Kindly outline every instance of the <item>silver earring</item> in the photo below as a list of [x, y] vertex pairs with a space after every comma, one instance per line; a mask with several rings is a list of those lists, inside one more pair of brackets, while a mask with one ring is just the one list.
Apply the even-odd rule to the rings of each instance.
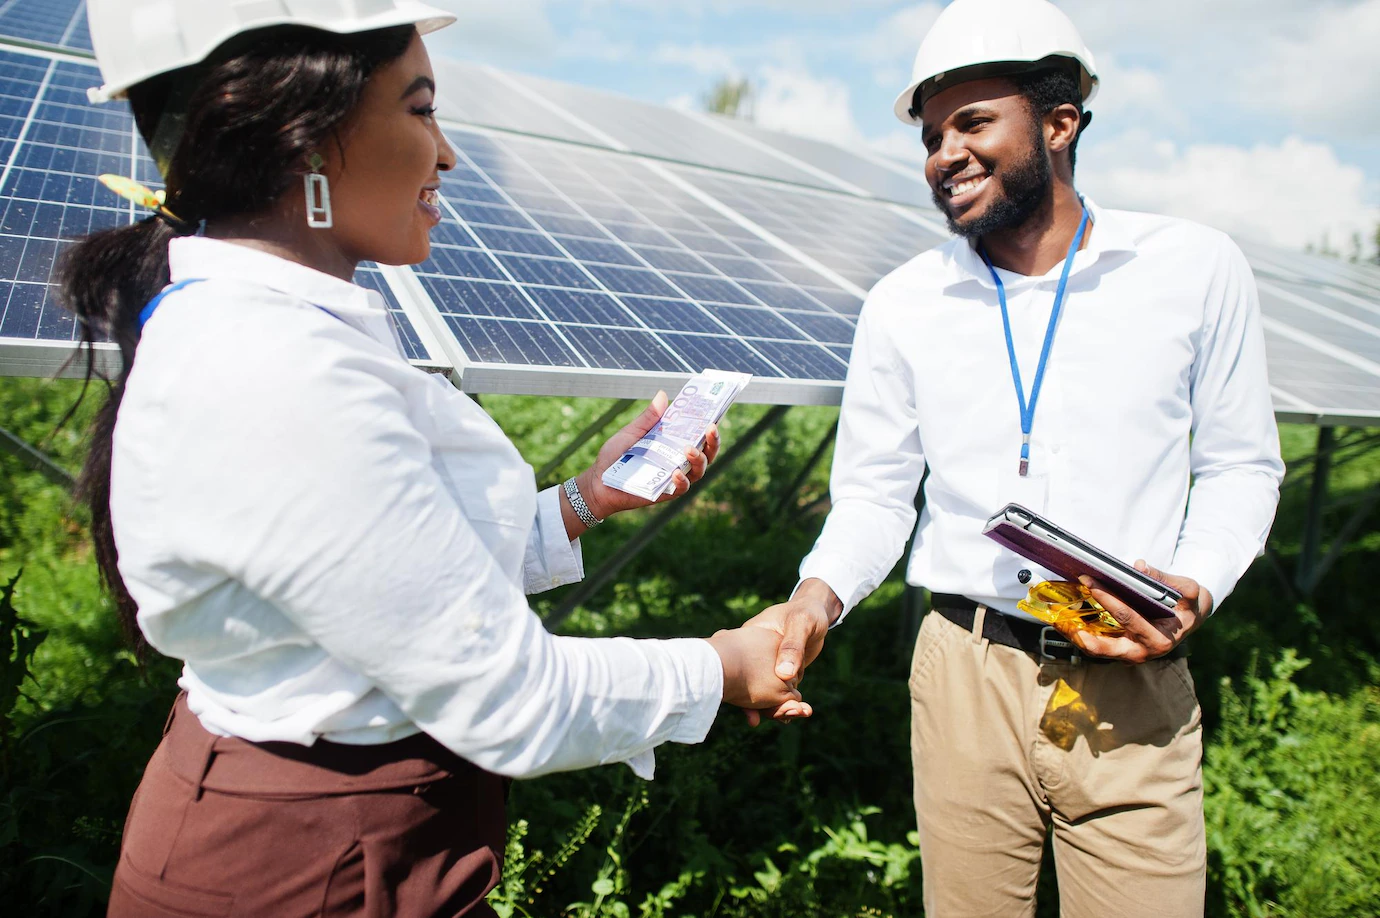
[[312, 171], [304, 177], [307, 220], [309, 227], [319, 229], [333, 228], [333, 215], [328, 178], [319, 171], [325, 164], [319, 153], [312, 153], [309, 164]]

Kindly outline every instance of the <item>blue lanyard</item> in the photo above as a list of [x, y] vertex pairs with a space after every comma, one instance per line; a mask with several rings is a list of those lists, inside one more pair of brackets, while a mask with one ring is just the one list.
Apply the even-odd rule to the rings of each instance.
[[1089, 214], [1085, 205], [1078, 229], [1070, 245], [1064, 264], [1028, 404], [1026, 399], [1015, 349], [1004, 286], [984, 248], [979, 245], [979, 251], [996, 285], [1004, 327], [1006, 344], [1019, 405], [1022, 435], [1019, 472], [1022, 477], [1029, 475], [1030, 443], [1034, 417], [1065, 296], [1067, 283], [1074, 258], [1082, 243], [1089, 220]]
[[202, 277], [183, 280], [169, 286], [153, 298], [140, 312], [138, 318], [138, 327], [141, 332], [166, 297], [177, 291], [189, 286], [203, 281]]

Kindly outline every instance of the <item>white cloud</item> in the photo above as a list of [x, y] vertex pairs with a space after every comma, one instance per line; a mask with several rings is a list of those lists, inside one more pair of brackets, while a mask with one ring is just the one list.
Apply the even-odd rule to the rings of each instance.
[[1251, 98], [1262, 110], [1284, 110], [1291, 115], [1295, 124], [1305, 128], [1321, 126], [1371, 136], [1380, 135], [1380, 121], [1375, 100], [1380, 96], [1380, 66], [1376, 60], [1380, 49], [1380, 0], [1368, 0], [1345, 8], [1320, 8], [1297, 33], [1271, 37], [1243, 78]]
[[659, 64], [688, 67], [699, 75], [718, 77], [737, 76], [741, 73], [741, 69], [736, 62], [734, 54], [727, 48], [696, 43], [689, 45], [680, 45], [669, 43], [661, 43], [655, 52], [654, 59]]
[[756, 79], [755, 120], [762, 126], [847, 146], [857, 146], [865, 141], [853, 113], [848, 85], [840, 80], [815, 77], [801, 70], [766, 65], [760, 69]]
[[1340, 162], [1331, 146], [1291, 136], [1274, 145], [1263, 144], [1248, 148], [1222, 144], [1193, 144], [1182, 148], [1169, 141], [1156, 141], [1144, 132], [1131, 132], [1080, 152], [1079, 184], [1101, 203], [1191, 218], [1244, 238], [1296, 249], [1327, 236], [1335, 246], [1359, 230], [1367, 238], [1380, 220], [1380, 210], [1366, 204], [1367, 180], [1362, 169]]
[[871, 31], [853, 42], [852, 54], [871, 68], [874, 80], [878, 85], [899, 93], [909, 81], [911, 66], [920, 44], [941, 11], [943, 4], [936, 2], [925, 2], [901, 8], [888, 16]]

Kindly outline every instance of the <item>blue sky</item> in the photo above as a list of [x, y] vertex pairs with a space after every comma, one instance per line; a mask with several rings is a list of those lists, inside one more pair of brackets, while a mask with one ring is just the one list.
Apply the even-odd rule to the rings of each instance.
[[[1079, 149], [1080, 186], [1102, 202], [1193, 217], [1243, 236], [1296, 248], [1327, 235], [1334, 248], [1348, 249], [1352, 232], [1364, 229], [1368, 243], [1380, 213], [1380, 0], [1056, 0], [1075, 20], [1098, 60], [1103, 87], [1092, 107], [1096, 119]], [[708, 88], [724, 75], [746, 77], [756, 88], [755, 119], [766, 126], [919, 159], [918, 133], [894, 120], [889, 107], [907, 79], [916, 47], [944, 3], [802, 0], [431, 0], [458, 13], [461, 23], [435, 36], [432, 51], [673, 105], [696, 106]]]

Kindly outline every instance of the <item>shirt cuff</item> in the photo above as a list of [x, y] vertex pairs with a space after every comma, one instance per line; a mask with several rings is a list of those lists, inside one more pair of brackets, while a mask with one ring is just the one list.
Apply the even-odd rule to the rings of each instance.
[[1193, 579], [1202, 587], [1207, 589], [1212, 599], [1212, 613], [1216, 612], [1235, 586], [1237, 578], [1232, 572], [1231, 566], [1220, 553], [1185, 544], [1177, 550], [1173, 563], [1168, 572]]
[[579, 540], [572, 541], [568, 538], [560, 503], [561, 487], [554, 486], [539, 493], [537, 497], [537, 515], [529, 541], [524, 568], [526, 592], [530, 594], [543, 591], [582, 580], [584, 576], [582, 552]]
[[[723, 670], [720, 658], [708, 641], [701, 639], [672, 639], [659, 642], [667, 653], [679, 663], [677, 667], [684, 679], [679, 715], [672, 713], [670, 717], [679, 717], [665, 740], [683, 744], [698, 744], [705, 739], [718, 713], [723, 697]], [[625, 762], [639, 778], [649, 781], [655, 777], [655, 753], [650, 749], [628, 757]]]
[[829, 628], [837, 627], [867, 594], [865, 576], [859, 575], [846, 560], [821, 554], [816, 551], [807, 556], [801, 564], [798, 581], [791, 593], [792, 599], [806, 579], [819, 579], [829, 586], [842, 603], [842, 612]]

